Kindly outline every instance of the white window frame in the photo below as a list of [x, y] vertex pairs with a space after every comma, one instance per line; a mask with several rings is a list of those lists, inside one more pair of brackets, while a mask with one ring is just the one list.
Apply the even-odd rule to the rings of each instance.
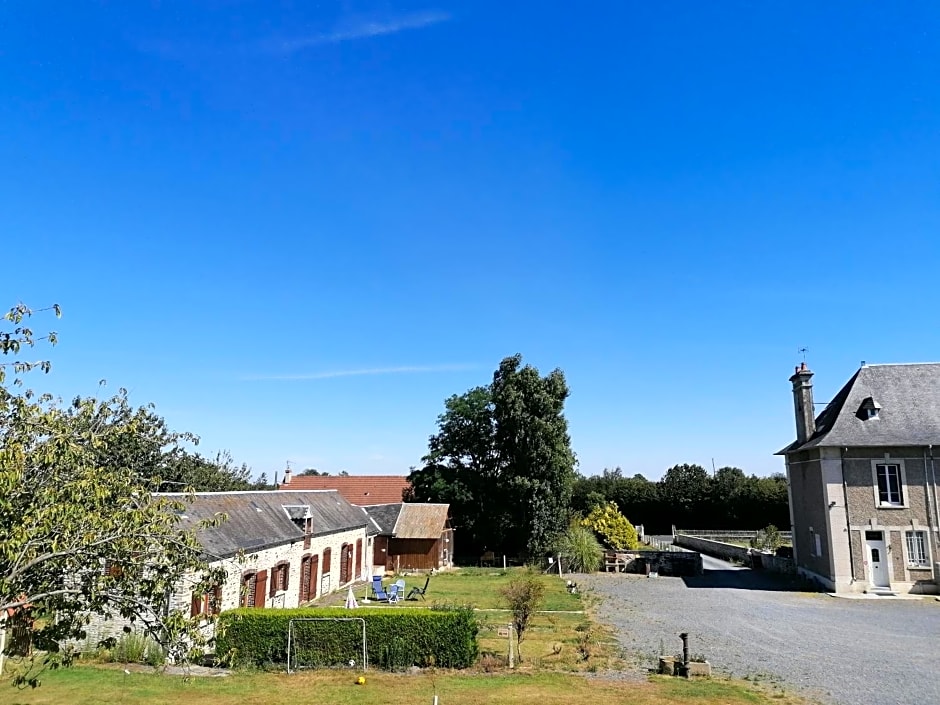
[[[907, 555], [907, 566], [910, 568], [930, 568], [930, 551], [926, 531], [919, 529], [905, 530], [905, 548]], [[919, 538], [920, 547], [914, 543]], [[919, 560], [921, 555], [924, 561]]]
[[[906, 471], [903, 459], [893, 459], [888, 456], [883, 459], [875, 460], [871, 461], [872, 472], [873, 492], [875, 507], [886, 509], [897, 509], [908, 508], [909, 494], [907, 490]], [[898, 489], [900, 502], [882, 502], [880, 494], [878, 478], [878, 467], [891, 467], [892, 466], [897, 467], [898, 484]]]

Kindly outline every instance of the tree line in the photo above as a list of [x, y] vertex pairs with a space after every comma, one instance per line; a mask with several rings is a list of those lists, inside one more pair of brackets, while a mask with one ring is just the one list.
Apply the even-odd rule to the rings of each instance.
[[642, 524], [648, 534], [668, 534], [673, 526], [689, 529], [757, 529], [770, 524], [787, 528], [790, 524], [787, 484], [784, 474], [775, 474], [769, 477], [748, 476], [738, 467], [721, 467], [712, 475], [699, 465], [683, 464], [670, 467], [659, 481], [650, 481], [640, 473], [627, 478], [620, 468], [606, 469], [598, 476], [578, 476], [573, 488], [572, 511], [585, 514], [601, 502], [612, 501], [633, 524]]

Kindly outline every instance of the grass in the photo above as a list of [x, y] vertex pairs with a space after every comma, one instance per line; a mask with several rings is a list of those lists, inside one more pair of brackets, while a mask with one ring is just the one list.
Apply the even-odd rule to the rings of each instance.
[[203, 705], [234, 705], [246, 702], [327, 702], [333, 705], [361, 705], [364, 701], [388, 705], [408, 705], [431, 702], [434, 694], [439, 696], [441, 705], [475, 705], [479, 704], [542, 705], [547, 702], [628, 704], [633, 705], [677, 705], [682, 702], [703, 705], [796, 705], [797, 701], [776, 697], [741, 684], [723, 680], [691, 681], [658, 678], [648, 682], [626, 682], [556, 673], [497, 675], [455, 673], [431, 671], [414, 674], [368, 673], [365, 686], [354, 685], [355, 672], [322, 672], [292, 675], [254, 672], [238, 673], [226, 678], [194, 678], [146, 673], [124, 674], [120, 668], [78, 666], [44, 674], [42, 687], [34, 690], [15, 690], [5, 681], [0, 681], [0, 700], [11, 705], [181, 705], [197, 702]]
[[[800, 701], [778, 690], [771, 692], [759, 685], [718, 678], [702, 681], [655, 677], [649, 680], [617, 680], [618, 670], [630, 671], [610, 630], [591, 619], [592, 595], [568, 594], [562, 577], [547, 574], [544, 609], [534, 617], [522, 646], [524, 661], [512, 672], [507, 667], [508, 638], [498, 636], [498, 629], [509, 624], [511, 614], [503, 608], [499, 590], [508, 583], [514, 570], [466, 568], [432, 576], [427, 601], [402, 602], [386, 609], [422, 609], [438, 603], [472, 604], [479, 610], [481, 659], [477, 668], [460, 672], [429, 670], [406, 674], [369, 671], [365, 687], [353, 684], [358, 671], [322, 671], [293, 674], [238, 671], [225, 678], [184, 677], [152, 673], [145, 667], [131, 667], [134, 672], [125, 675], [122, 665], [85, 665], [44, 673], [40, 689], [16, 691], [0, 679], [0, 702], [16, 705], [183, 704], [227, 705], [260, 699], [265, 702], [307, 702], [315, 692], [317, 701], [343, 705], [369, 701], [391, 705], [430, 703], [436, 692], [442, 705], [578, 703], [606, 703], [640, 705], [676, 705], [683, 702], [704, 705], [797, 705]], [[318, 605], [342, 604], [346, 594], [332, 595]], [[424, 583], [424, 576], [404, 576], [408, 585]], [[357, 595], [361, 600], [367, 589], [358, 586]]]

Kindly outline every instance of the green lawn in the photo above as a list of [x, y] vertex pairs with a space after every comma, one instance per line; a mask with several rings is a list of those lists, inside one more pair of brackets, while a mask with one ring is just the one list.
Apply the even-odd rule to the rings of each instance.
[[124, 674], [121, 668], [80, 666], [44, 674], [42, 686], [34, 690], [16, 690], [6, 681], [0, 681], [0, 702], [11, 705], [174, 705], [240, 705], [246, 702], [321, 702], [336, 705], [361, 705], [368, 702], [384, 705], [430, 704], [437, 693], [441, 705], [543, 705], [547, 703], [599, 703], [639, 705], [677, 705], [684, 702], [700, 705], [797, 705], [798, 701], [782, 695], [756, 691], [743, 684], [720, 680], [689, 682], [679, 679], [654, 679], [649, 682], [629, 682], [557, 673], [525, 674], [475, 674], [429, 671], [413, 674], [367, 673], [365, 686], [355, 685], [356, 672], [321, 672], [290, 675], [270, 673], [238, 673], [226, 678], [198, 677], [187, 680], [180, 676], [140, 673]]

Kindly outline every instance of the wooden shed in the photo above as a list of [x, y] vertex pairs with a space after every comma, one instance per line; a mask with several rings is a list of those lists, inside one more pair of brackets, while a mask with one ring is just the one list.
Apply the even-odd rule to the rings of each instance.
[[398, 572], [414, 570], [439, 570], [453, 567], [454, 533], [448, 520], [449, 504], [397, 503], [364, 507], [380, 530], [374, 541], [373, 565], [376, 572]]

